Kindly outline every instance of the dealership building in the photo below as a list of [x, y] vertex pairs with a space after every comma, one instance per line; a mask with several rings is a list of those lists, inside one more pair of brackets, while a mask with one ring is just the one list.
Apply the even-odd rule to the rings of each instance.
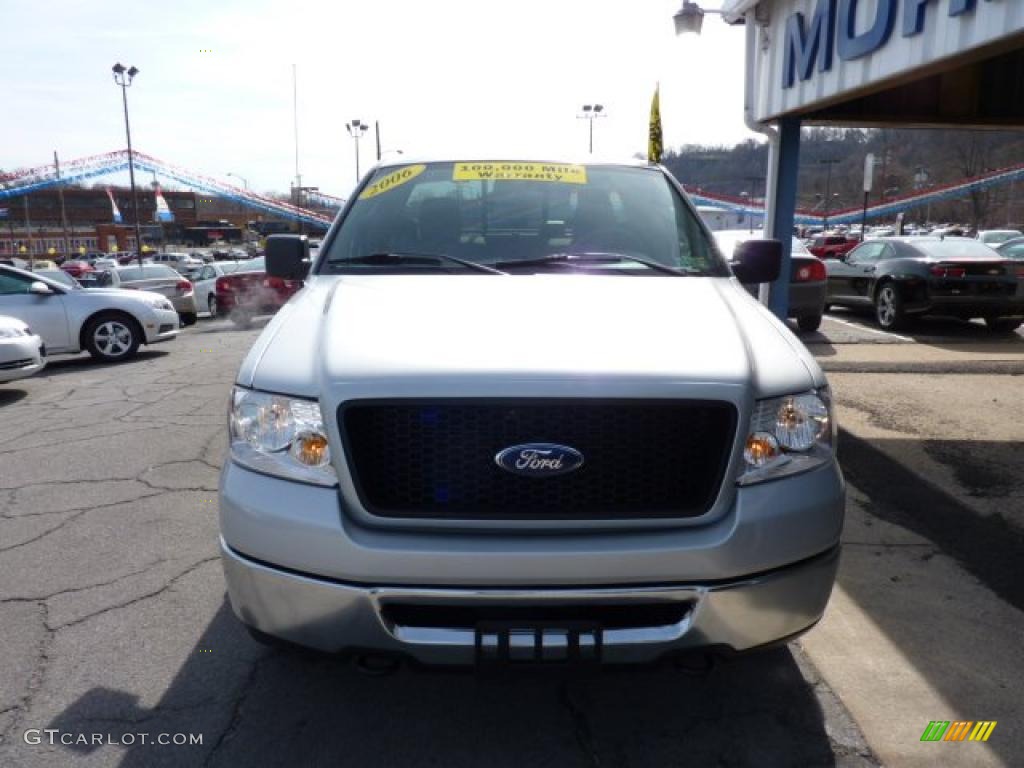
[[[769, 293], [769, 303], [775, 313], [785, 316], [789, 266], [790, 237], [794, 224], [801, 125], [1007, 129], [1024, 127], [1024, 0], [723, 0], [722, 14], [727, 22], [746, 25], [745, 119], [749, 127], [768, 136], [771, 158], [767, 183], [766, 230], [781, 239], [786, 256], [782, 274]], [[678, 32], [698, 31], [705, 13], [698, 4], [687, 0], [675, 18]]]
[[[51, 187], [6, 199], [0, 207], [0, 257], [27, 256], [30, 250], [35, 258], [76, 253], [83, 248], [88, 251], [136, 251], [132, 196], [130, 188], [107, 187], [57, 189]], [[206, 193], [162, 189], [161, 193], [173, 217], [173, 221], [156, 223], [156, 196], [151, 188], [138, 187], [139, 221], [144, 243], [155, 246], [165, 242], [185, 243], [200, 246], [219, 241], [239, 241], [253, 219], [262, 222], [279, 219], [264, 213], [256, 214], [242, 203]], [[111, 196], [123, 220], [115, 223]]]

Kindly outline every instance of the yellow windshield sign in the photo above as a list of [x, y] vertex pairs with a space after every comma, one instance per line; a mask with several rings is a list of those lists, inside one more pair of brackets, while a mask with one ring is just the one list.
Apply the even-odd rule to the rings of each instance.
[[580, 184], [587, 184], [586, 168], [580, 165], [548, 163], [498, 162], [454, 163], [453, 181], [506, 180], [541, 181]]
[[417, 164], [403, 167], [384, 176], [365, 188], [359, 196], [359, 199], [368, 199], [391, 190], [411, 180], [422, 173], [427, 167], [423, 164]]

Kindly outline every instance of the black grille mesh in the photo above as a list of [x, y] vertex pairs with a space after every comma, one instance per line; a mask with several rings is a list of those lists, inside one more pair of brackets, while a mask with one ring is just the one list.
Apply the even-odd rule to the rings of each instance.
[[[721, 483], [735, 432], [735, 409], [731, 404], [714, 401], [545, 401], [437, 400], [433, 401], [356, 401], [340, 407], [339, 418], [351, 469], [361, 501], [371, 514], [386, 517], [467, 519], [547, 519], [570, 520], [629, 518], [695, 517], [709, 510]], [[568, 474], [542, 478], [514, 475], [496, 465], [494, 455], [511, 445], [546, 441], [571, 446], [584, 454], [584, 466]]]

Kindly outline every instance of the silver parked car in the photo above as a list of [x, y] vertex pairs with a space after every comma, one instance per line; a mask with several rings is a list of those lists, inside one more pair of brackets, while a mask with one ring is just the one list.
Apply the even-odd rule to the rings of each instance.
[[204, 263], [202, 259], [189, 253], [179, 252], [159, 252], [153, 254], [149, 259], [152, 264], [164, 265], [169, 267], [182, 274], [187, 270], [202, 267]]
[[167, 297], [180, 317], [181, 323], [186, 326], [195, 324], [198, 316], [193, 285], [190, 281], [173, 269], [165, 265], [147, 265], [140, 266], [125, 266], [111, 271], [113, 280], [112, 284], [121, 288], [148, 291]]
[[141, 344], [151, 344], [174, 339], [178, 333], [178, 316], [170, 302], [160, 295], [111, 289], [70, 287], [35, 273], [0, 265], [0, 314], [12, 316], [28, 324], [46, 345], [47, 353], [74, 353], [85, 350], [98, 359], [109, 362], [118, 362], [133, 357]]
[[42, 370], [46, 365], [45, 345], [38, 335], [34, 333], [26, 323], [13, 317], [0, 315], [0, 384], [28, 377]]
[[737, 247], [730, 270], [677, 181], [659, 166], [495, 161], [414, 161], [404, 158], [374, 168], [343, 208], [312, 263], [307, 239], [285, 234], [267, 239], [267, 279], [306, 281], [266, 327], [239, 370], [230, 402], [230, 452], [220, 482], [221, 553], [233, 612], [261, 639], [278, 638], [327, 651], [407, 655], [428, 663], [587, 661], [643, 662], [696, 649], [747, 650], [802, 634], [822, 617], [835, 579], [844, 509], [844, 483], [834, 454], [835, 422], [827, 381], [812, 355], [742, 284], [777, 278], [782, 247], [775, 241], [749, 241]]
[[1002, 230], [982, 230], [977, 232], [976, 239], [989, 246], [996, 247], [1000, 244], [1012, 239], [1022, 237], [1021, 231], [1013, 229], [1004, 229]]
[[[59, 269], [35, 269], [33, 273], [57, 282], [69, 288], [78, 288], [83, 287], [79, 281], [64, 271]], [[88, 273], [90, 276], [96, 273]]]

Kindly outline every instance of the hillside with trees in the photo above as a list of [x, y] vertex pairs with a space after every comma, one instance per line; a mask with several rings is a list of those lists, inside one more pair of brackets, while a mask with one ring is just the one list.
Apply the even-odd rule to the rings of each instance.
[[[829, 211], [861, 206], [863, 199], [862, 185], [864, 157], [869, 152], [876, 156], [875, 181], [871, 199], [873, 203], [958, 181], [1004, 167], [1024, 163], [1024, 132], [925, 130], [804, 128], [801, 144], [798, 202], [799, 208], [823, 211], [827, 184], [830, 198]], [[766, 143], [750, 140], [732, 147], [685, 146], [666, 152], [662, 162], [684, 183], [715, 193], [763, 198], [768, 149]], [[927, 214], [933, 222], [962, 222], [976, 228], [1024, 225], [1024, 184], [1010, 184], [973, 192], [961, 199], [937, 203], [926, 209], [909, 211], [908, 221], [923, 221]]]

